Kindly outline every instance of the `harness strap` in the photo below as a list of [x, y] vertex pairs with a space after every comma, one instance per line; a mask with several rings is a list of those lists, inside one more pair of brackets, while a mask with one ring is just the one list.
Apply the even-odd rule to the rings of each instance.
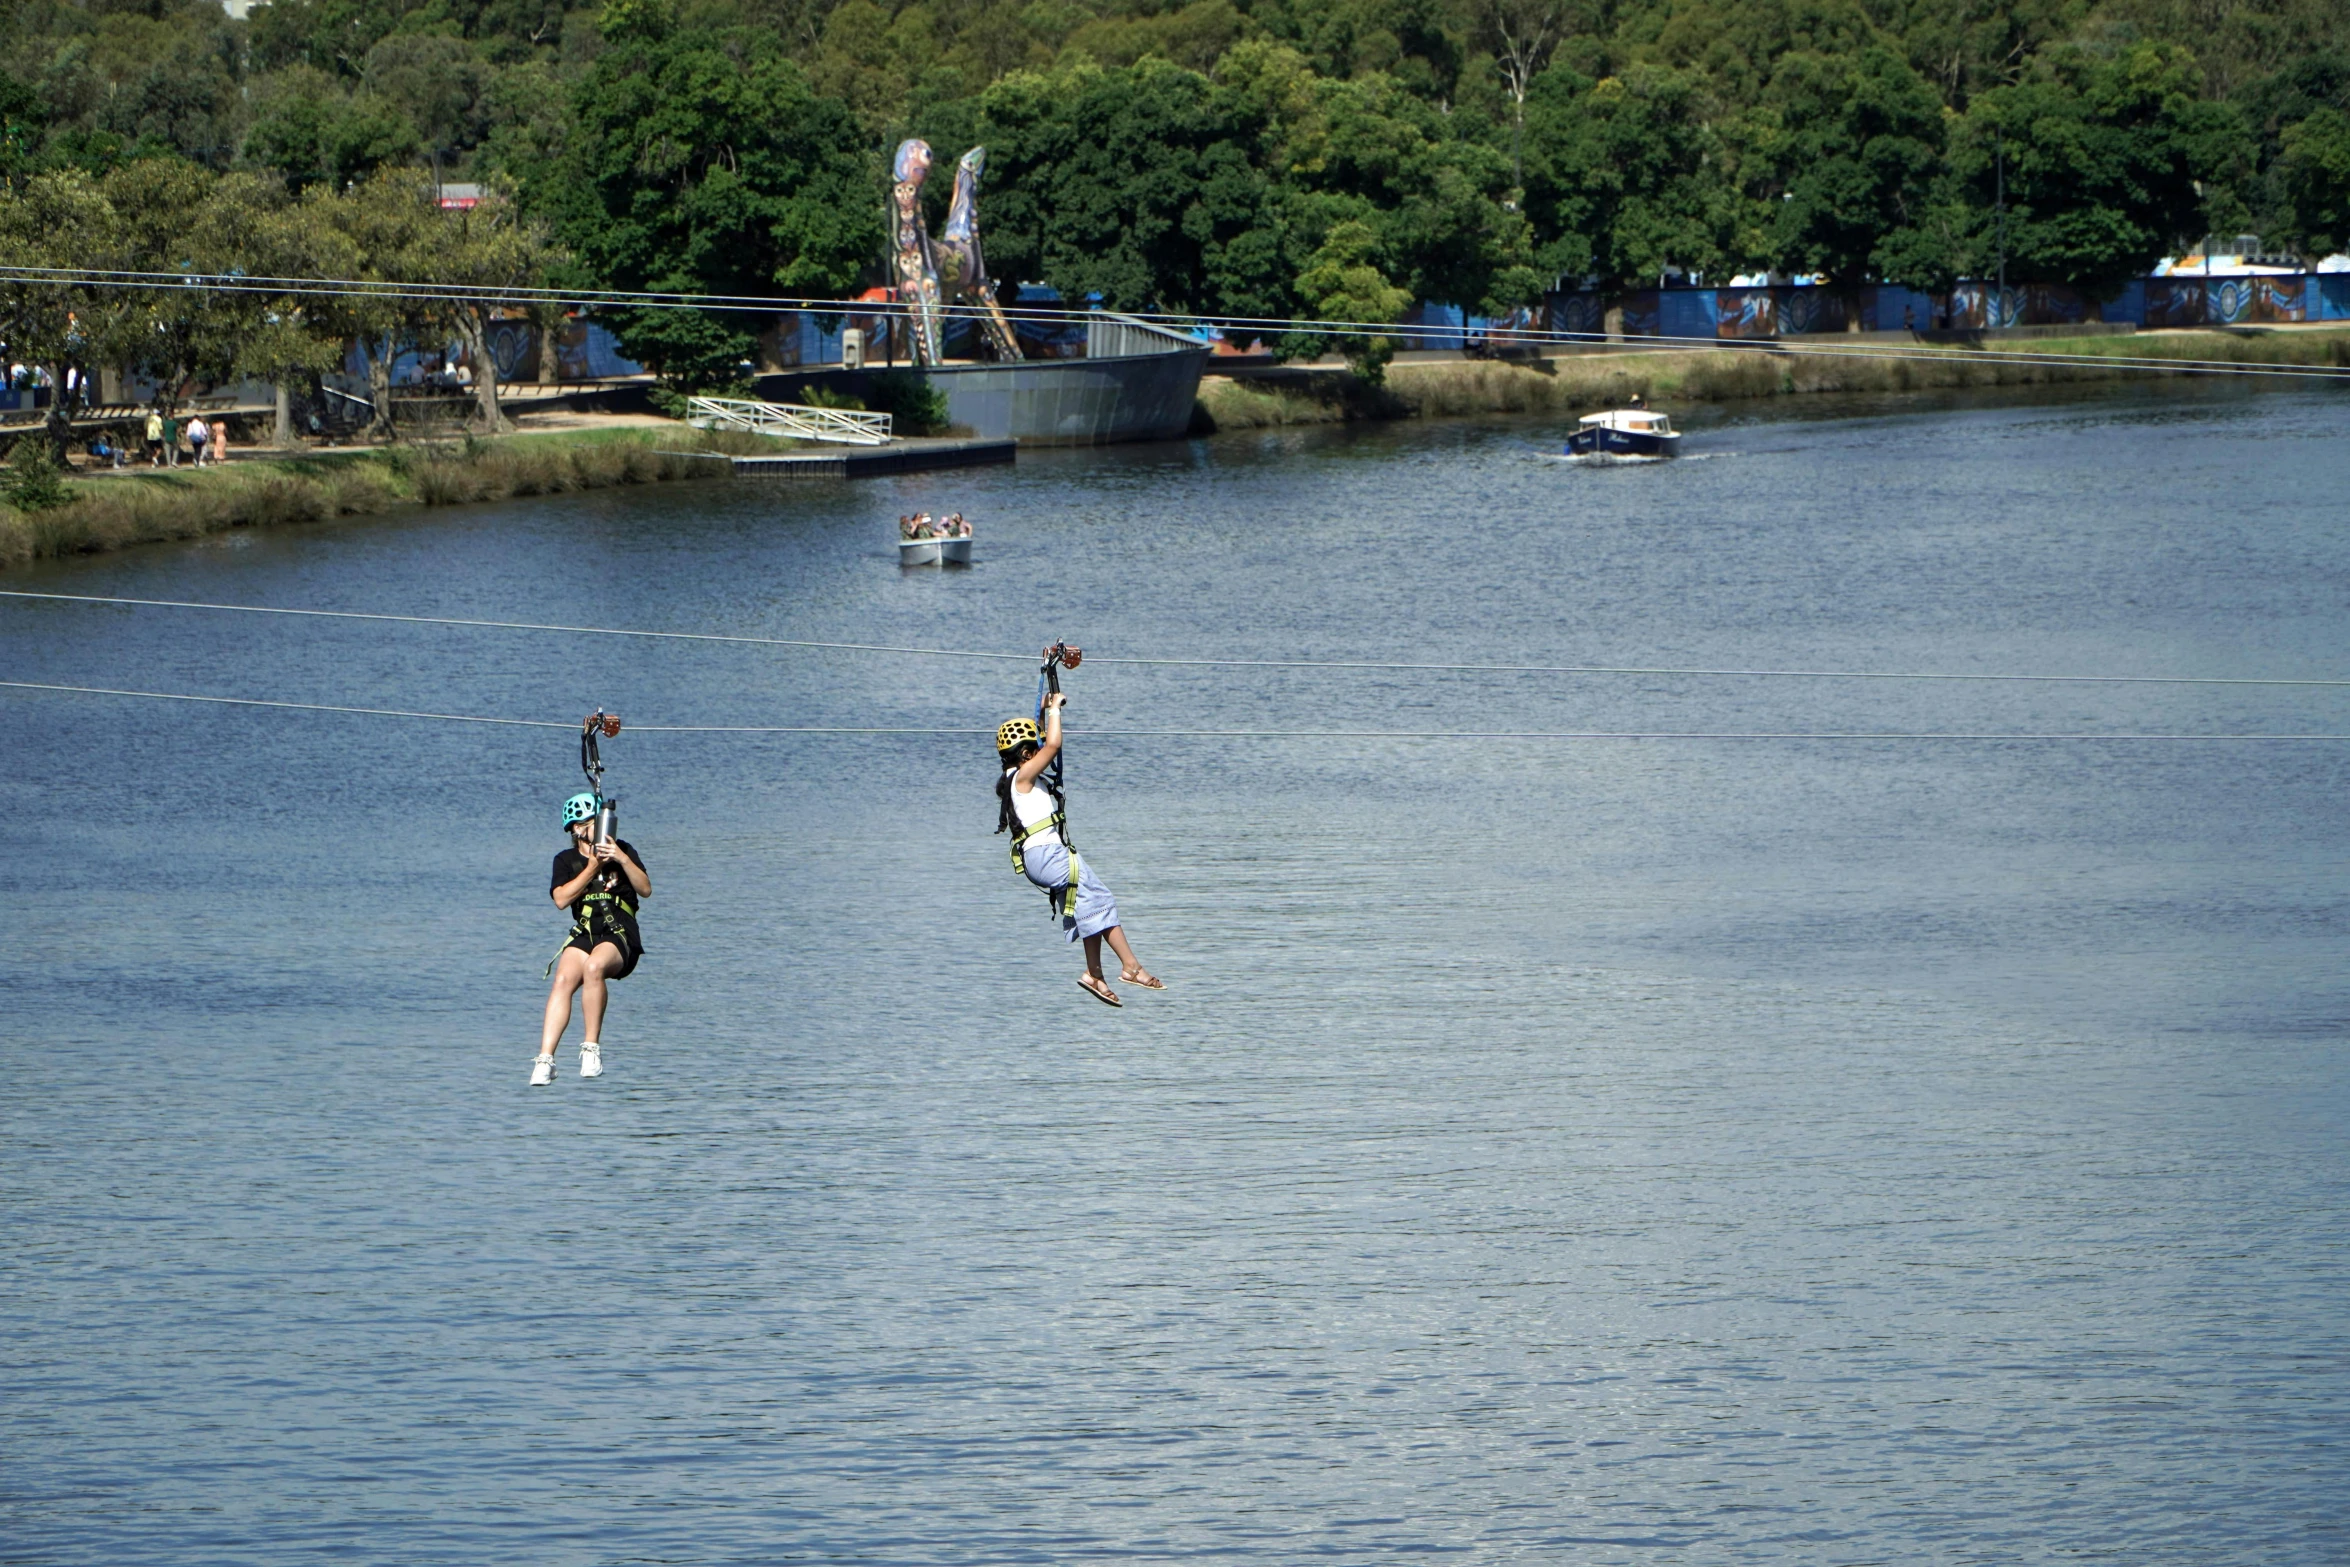
[[[1012, 835], [1010, 852], [1013, 866], [1017, 873], [1026, 876], [1023, 852], [1026, 842], [1049, 831], [1061, 835], [1065, 827], [1065, 813], [1055, 812], [1044, 821], [1033, 826], [1022, 825], [1015, 828]], [[1063, 845], [1067, 847], [1067, 839], [1062, 836]]]
[[[1076, 848], [1063, 835], [1062, 844], [1069, 858], [1068, 880], [1064, 885], [1044, 890], [1054, 914], [1066, 925], [1073, 925], [1077, 905], [1080, 864]], [[1049, 831], [1064, 832], [1065, 813], [1057, 812], [1032, 827], [1020, 827], [1014, 831], [1011, 848], [1011, 861], [1016, 873], [1026, 878], [1027, 874], [1023, 851], [1026, 842]]]
[[615, 945], [627, 946], [627, 931], [617, 921], [611, 910], [600, 906], [609, 904], [633, 920], [638, 907], [616, 892], [592, 891], [582, 895], [574, 923], [550, 960], [545, 973], [550, 976], [562, 953], [580, 936], [588, 936], [592, 944], [597, 938], [599, 920], [609, 927], [604, 933], [613, 939]]

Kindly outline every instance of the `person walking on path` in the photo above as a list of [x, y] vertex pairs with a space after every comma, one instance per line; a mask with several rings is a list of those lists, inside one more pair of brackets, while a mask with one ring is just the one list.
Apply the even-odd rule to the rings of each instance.
[[191, 417], [188, 427], [188, 438], [193, 457], [192, 466], [199, 468], [205, 465], [207, 450], [211, 435], [210, 428], [200, 413]]
[[553, 858], [551, 896], [554, 903], [575, 915], [572, 931], [549, 968], [553, 983], [545, 1007], [541, 1048], [533, 1064], [530, 1086], [545, 1086], [552, 1081], [556, 1049], [569, 1022], [573, 992], [580, 993], [584, 1028], [579, 1071], [582, 1078], [601, 1077], [600, 1034], [608, 999], [607, 985], [630, 974], [644, 952], [635, 917], [639, 901], [650, 894], [650, 879], [634, 846], [615, 836], [598, 841], [599, 803], [594, 793], [580, 793], [565, 801], [562, 821], [573, 842]]
[[163, 461], [164, 439], [164, 421], [160, 409], [152, 405], [144, 421], [145, 455], [151, 467], [160, 467]]
[[177, 467], [182, 435], [180, 424], [175, 415], [167, 415], [163, 421], [163, 442], [166, 467]]

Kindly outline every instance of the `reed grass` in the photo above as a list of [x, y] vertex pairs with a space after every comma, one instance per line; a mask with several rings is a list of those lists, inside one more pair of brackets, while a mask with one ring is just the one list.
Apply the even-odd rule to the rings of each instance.
[[634, 429], [551, 433], [238, 462], [206, 470], [180, 469], [68, 480], [69, 502], [53, 509], [25, 514], [0, 503], [0, 569], [42, 559], [203, 537], [243, 527], [307, 524], [382, 513], [406, 506], [438, 506], [717, 476], [728, 470], [699, 454], [745, 446], [760, 452], [789, 449], [790, 444], [738, 432], [717, 437], [681, 426], [678, 430]]
[[2350, 334], [2301, 332], [2250, 335], [2165, 332], [2017, 341], [1989, 346], [1934, 348], [1928, 357], [1875, 357], [1705, 349], [1564, 356], [1531, 364], [1493, 361], [1406, 362], [1389, 366], [1382, 396], [1347, 387], [1345, 372], [1331, 371], [1274, 390], [1213, 378], [1203, 383], [1199, 401], [1219, 429], [1246, 428], [1372, 418], [1574, 413], [1624, 403], [1634, 396], [1698, 403], [1821, 393], [1900, 393], [1927, 390], [2047, 385], [2151, 377], [2165, 372], [2125, 365], [2030, 363], [2023, 356], [2054, 353], [2086, 358], [2199, 359], [2249, 364], [2350, 367]]
[[1203, 378], [1196, 398], [1216, 430], [1237, 430], [1340, 421], [1347, 416], [1343, 404], [1280, 387], [1255, 385], [1216, 376]]

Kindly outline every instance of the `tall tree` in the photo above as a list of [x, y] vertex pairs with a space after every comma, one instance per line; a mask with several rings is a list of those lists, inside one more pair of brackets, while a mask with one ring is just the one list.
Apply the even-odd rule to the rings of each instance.
[[512, 427], [500, 408], [497, 367], [492, 338], [495, 323], [502, 318], [532, 319], [546, 308], [519, 298], [520, 292], [541, 287], [556, 256], [540, 223], [519, 213], [507, 193], [492, 189], [470, 210], [439, 213], [439, 222], [423, 225], [414, 252], [414, 279], [457, 289], [436, 316], [466, 346], [481, 423], [486, 429], [503, 431]]
[[1542, 74], [1529, 96], [1526, 204], [1541, 246], [1540, 260], [1551, 273], [1591, 278], [1608, 291], [1655, 285], [1670, 267], [1702, 272], [1742, 260], [1752, 240], [1730, 172], [1730, 152], [1711, 122], [1712, 111], [1701, 79], [1690, 73], [1636, 64], [1619, 76], [1594, 81], [1562, 65]]
[[1475, 36], [1489, 51], [1512, 110], [1512, 189], [1522, 192], [1526, 182], [1524, 168], [1525, 106], [1534, 82], [1547, 68], [1568, 24], [1568, 0], [1476, 0], [1474, 12]]
[[416, 169], [385, 169], [344, 193], [317, 187], [306, 193], [303, 211], [333, 235], [329, 242], [349, 270], [338, 274], [366, 287], [314, 297], [310, 313], [322, 328], [353, 344], [365, 367], [372, 407], [371, 432], [387, 439], [394, 432], [391, 386], [392, 365], [400, 353], [432, 339], [443, 323], [443, 304], [401, 293], [398, 285], [414, 281], [425, 268], [423, 253], [442, 219], [428, 174]]
[[1821, 272], [1848, 301], [1847, 330], [1861, 331], [1860, 289], [1892, 267], [1915, 268], [1923, 250], [1913, 235], [1926, 230], [1934, 205], [1944, 137], [1942, 107], [1935, 93], [1902, 59], [1884, 47], [1871, 47], [1849, 56], [1792, 54], [1780, 60], [1770, 96], [1780, 124], [1772, 143], [1780, 199], [1769, 230], [1775, 261], [1788, 272]]
[[2313, 258], [2350, 248], [2350, 116], [2338, 109], [2323, 106], [2283, 132], [2278, 169], [2285, 205], [2286, 233], [2277, 237]]
[[2184, 49], [2143, 43], [2111, 57], [2064, 48], [2042, 58], [2025, 81], [1978, 97], [1953, 160], [1985, 222], [1992, 206], [1995, 155], [2003, 162], [2008, 270], [2012, 276], [2074, 286], [2091, 299], [2107, 299], [2172, 249], [2201, 235], [2205, 223], [2201, 181], [2244, 160], [2250, 132], [2232, 106], [2201, 100], [2193, 57]]
[[[843, 103], [818, 96], [769, 34], [681, 27], [666, 0], [608, 0], [600, 24], [606, 48], [577, 89], [575, 131], [558, 161], [540, 168], [524, 186], [530, 205], [552, 217], [556, 236], [578, 259], [581, 276], [617, 288], [742, 295], [846, 295], [879, 256], [883, 235], [881, 167]], [[740, 314], [647, 308], [614, 312], [623, 348], [683, 391], [732, 381], [755, 343]]]
[[[1390, 324], [1400, 319], [1413, 300], [1410, 293], [1391, 284], [1373, 263], [1379, 247], [1377, 234], [1365, 223], [1349, 219], [1334, 225], [1297, 282], [1297, 292], [1319, 320], [1357, 326]], [[1371, 385], [1379, 384], [1398, 344], [1393, 337], [1356, 332], [1340, 336], [1341, 350], [1358, 377]]]
[[[94, 323], [118, 319], [122, 308], [120, 292], [80, 282], [0, 280], [0, 342], [8, 343], [10, 356], [46, 369], [53, 389], [47, 428], [57, 462], [64, 464], [70, 435], [71, 387], [102, 359], [108, 345]], [[0, 250], [21, 265], [60, 268], [106, 267], [114, 262], [120, 246], [119, 218], [97, 183], [82, 171], [70, 169], [33, 176], [14, 189], [0, 188]]]
[[[976, 136], [989, 150], [982, 208], [990, 266], [1004, 279], [1044, 279], [1072, 298], [1098, 292], [1111, 307], [1240, 316], [1287, 312], [1291, 271], [1268, 182], [1252, 155], [1263, 124], [1245, 100], [1194, 72], [1156, 60], [1109, 71], [1083, 61], [1049, 75], [1013, 74], [983, 95]], [[938, 165], [944, 174], [957, 148], [947, 147]]]

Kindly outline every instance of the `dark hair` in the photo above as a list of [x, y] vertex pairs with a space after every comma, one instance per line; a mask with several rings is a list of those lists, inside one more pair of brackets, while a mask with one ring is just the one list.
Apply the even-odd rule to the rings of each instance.
[[[999, 799], [999, 821], [996, 833], [1011, 832], [1018, 824], [1019, 818], [1013, 803], [1013, 772], [1040, 748], [1038, 741], [1022, 741], [1011, 750], [998, 753], [998, 775], [995, 788]], [[1056, 812], [1065, 810], [1065, 803], [1050, 779], [1040, 775], [1037, 782], [1053, 797]]]

